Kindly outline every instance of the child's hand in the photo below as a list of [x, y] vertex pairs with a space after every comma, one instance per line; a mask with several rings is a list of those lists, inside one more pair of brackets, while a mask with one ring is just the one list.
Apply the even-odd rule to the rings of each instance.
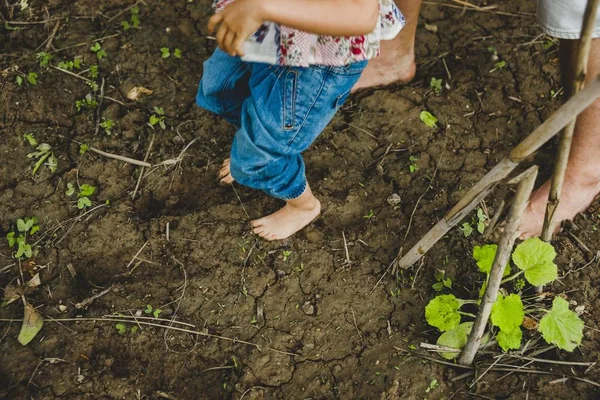
[[237, 0], [222, 11], [212, 16], [208, 23], [208, 28], [211, 33], [218, 26], [216, 37], [219, 47], [232, 56], [244, 56], [243, 45], [247, 38], [255, 32], [261, 26], [264, 21], [261, 1], [253, 0]]

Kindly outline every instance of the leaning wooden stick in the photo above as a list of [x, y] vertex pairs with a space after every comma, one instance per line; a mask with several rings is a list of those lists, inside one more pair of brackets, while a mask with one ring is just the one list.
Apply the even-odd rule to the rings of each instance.
[[538, 170], [538, 166], [533, 166], [521, 175], [514, 201], [509, 212], [507, 223], [499, 243], [497, 251], [490, 273], [488, 284], [480, 305], [479, 310], [467, 342], [463, 350], [459, 359], [459, 364], [471, 366], [482, 338], [484, 334], [493, 304], [496, 302], [503, 275], [516, 239], [518, 235], [518, 230], [521, 217], [527, 205], [528, 200], [533, 190]]
[[587, 85], [584, 89], [569, 100], [553, 114], [548, 119], [511, 151], [508, 157], [503, 159], [465, 194], [463, 198], [414, 246], [403, 256], [399, 254], [397, 267], [406, 268], [411, 266], [417, 261], [458, 222], [476, 206], [476, 200], [482, 197], [484, 192], [490, 192], [492, 187], [507, 177], [519, 163], [531, 155], [552, 138], [573, 119], [573, 116], [577, 115], [584, 110], [600, 96], [600, 76]]
[[[574, 130], [577, 118], [575, 116], [565, 128], [562, 133], [553, 173], [545, 215], [542, 233], [542, 240], [549, 242], [552, 238], [555, 228], [555, 213], [560, 201], [560, 193], [561, 193], [568, 162]], [[570, 95], [575, 95], [582, 89], [585, 83], [593, 30], [595, 26], [596, 14], [600, 0], [589, 0], [585, 11], [583, 24], [579, 41], [577, 44], [577, 51], [576, 62], [571, 90], [567, 92]], [[537, 287], [538, 292], [542, 292], [542, 287]]]

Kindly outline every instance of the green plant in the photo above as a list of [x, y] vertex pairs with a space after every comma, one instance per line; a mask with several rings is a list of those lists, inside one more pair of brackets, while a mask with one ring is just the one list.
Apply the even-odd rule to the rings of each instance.
[[148, 314], [152, 314], [154, 318], [158, 318], [162, 312], [162, 310], [157, 308], [158, 309], [154, 309], [151, 305], [148, 304], [144, 310], [144, 313]]
[[62, 68], [61, 69], [70, 71], [74, 69], [80, 69], [82, 61], [81, 57], [76, 57], [72, 60], [62, 61], [58, 63], [58, 68]]
[[121, 21], [121, 25], [125, 31], [127, 31], [132, 28], [139, 29], [140, 27], [139, 10], [139, 6], [135, 6], [130, 9], [131, 16], [129, 21], [125, 20]]
[[114, 128], [115, 124], [115, 123], [112, 119], [108, 119], [104, 118], [102, 123], [100, 123], [100, 127], [104, 130], [107, 135], [111, 135], [112, 133], [112, 129]]
[[161, 57], [164, 59], [169, 58], [171, 54], [169, 48], [164, 47], [160, 49], [161, 53]]
[[482, 208], [478, 208], [477, 211], [477, 229], [480, 234], [484, 233], [485, 229], [489, 223], [489, 218]]
[[116, 330], [117, 328], [117, 333], [120, 335], [125, 335], [127, 332], [127, 328], [125, 324], [121, 323], [117, 323], [115, 326]]
[[434, 277], [436, 281], [432, 286], [433, 289], [437, 292], [441, 291], [445, 288], [451, 289], [452, 287], [452, 279], [448, 277], [446, 277], [446, 274], [444, 270], [436, 269], [436, 272], [434, 273]]
[[432, 128], [437, 128], [437, 125], [438, 119], [429, 112], [427, 111], [422, 111], [420, 114], [420, 119], [427, 127]]
[[104, 49], [103, 51], [101, 44], [99, 42], [95, 42], [93, 46], [90, 49], [91, 51], [95, 53], [98, 59], [98, 60], [102, 60], [102, 59], [107, 57], [107, 54]]
[[79, 149], [79, 153], [80, 155], [84, 155], [88, 150], [90, 145], [86, 144], [81, 143]]
[[24, 134], [23, 137], [31, 146], [36, 146], [38, 143], [33, 134]]
[[464, 222], [459, 228], [459, 230], [463, 233], [464, 237], [468, 237], [473, 233], [473, 229], [469, 222]]
[[40, 230], [40, 226], [36, 224], [38, 220], [34, 217], [25, 217], [27, 218], [17, 220], [16, 226], [16, 230], [9, 232], [6, 236], [9, 248], [16, 248], [16, 252], [12, 256], [19, 259], [25, 256], [25, 258], [30, 258], [33, 256], [34, 252], [32, 245], [28, 244], [27, 241], [28, 235], [32, 236]]
[[[36, 151], [28, 154], [27, 157], [37, 159], [36, 163], [32, 170], [32, 175], [35, 175], [38, 170], [42, 165], [46, 165], [51, 172], [55, 172], [57, 168], [58, 161], [54, 154], [50, 145], [46, 143], [42, 143], [37, 146]], [[34, 141], [27, 141], [34, 146], [37, 142], [34, 137]]]
[[48, 67], [49, 63], [49, 62], [53, 57], [53, 55], [49, 53], [45, 52], [40, 52], [36, 54], [37, 59], [39, 63], [40, 67]]
[[90, 76], [92, 79], [96, 79], [99, 75], [99, 66], [97, 65], [91, 65], [89, 69]]
[[18, 75], [17, 75], [15, 79], [15, 81], [19, 87], [22, 86], [22, 85], [24, 81], [22, 76]]
[[149, 126], [153, 128], [157, 125], [159, 125], [163, 130], [166, 129], [164, 110], [162, 107], [156, 107], [155, 105], [154, 109], [155, 113], [150, 116], [149, 121]]
[[371, 209], [367, 215], [363, 216], [364, 219], [372, 219], [374, 217], [374, 213], [372, 209]]
[[506, 64], [506, 61], [502, 61], [504, 60], [500, 61], [499, 61], [494, 64], [494, 68], [489, 71], [491, 73], [501, 69], [505, 68]]
[[292, 251], [286, 250], [285, 249], [282, 253], [283, 257], [283, 261], [286, 262], [291, 255], [292, 253]]
[[93, 98], [92, 94], [88, 93], [84, 98], [75, 102], [75, 106], [77, 111], [79, 112], [84, 109], [94, 109], [98, 107], [98, 102]]
[[37, 85], [38, 74], [34, 72], [29, 72], [27, 75], [27, 79], [28, 83], [34, 86]]
[[[490, 333], [497, 330], [496, 339], [500, 347], [505, 351], [520, 348], [523, 333], [521, 327], [526, 316], [531, 319], [541, 318], [537, 329], [545, 340], [561, 349], [572, 351], [582, 341], [583, 322], [576, 313], [568, 309], [568, 302], [559, 297], [555, 297], [550, 310], [540, 307], [536, 301], [525, 306], [519, 293], [510, 293], [504, 287], [492, 307], [490, 322]], [[435, 296], [425, 308], [425, 315], [428, 323], [443, 332], [437, 341], [438, 345], [454, 348], [458, 352], [441, 352], [442, 357], [449, 359], [455, 358], [461, 348], [465, 346], [473, 321], [463, 322], [462, 316], [474, 317], [470, 313], [461, 312], [460, 308], [466, 304], [477, 304], [477, 301], [459, 299], [451, 294]], [[525, 241], [515, 248], [511, 258], [513, 267], [519, 271], [510, 276], [510, 260], [504, 273], [503, 284], [523, 278], [529, 283], [536, 286], [548, 284], [557, 278], [557, 267], [554, 261], [556, 253], [551, 244], [542, 241], [538, 238], [532, 238]], [[474, 246], [473, 256], [480, 271], [486, 275], [480, 291], [480, 298], [487, 284], [497, 249], [496, 245]]]
[[417, 163], [418, 162], [418, 158], [415, 156], [412, 155], [408, 157], [410, 162], [409, 169], [410, 173], [413, 173], [419, 170]]
[[437, 79], [434, 77], [432, 77], [430, 83], [430, 87], [436, 94], [440, 94], [442, 91], [442, 84], [443, 82], [441, 78]]
[[182, 53], [181, 49], [177, 48], [175, 48], [173, 52], [173, 56], [178, 59], [181, 59], [182, 57]]
[[[87, 208], [92, 206], [92, 201], [88, 198], [96, 192], [96, 187], [88, 184], [84, 184], [79, 187], [77, 195], [77, 208], [81, 210], [85, 210]], [[67, 185], [67, 189], [64, 194], [70, 197], [75, 194], [76, 190], [73, 184], [69, 182]]]

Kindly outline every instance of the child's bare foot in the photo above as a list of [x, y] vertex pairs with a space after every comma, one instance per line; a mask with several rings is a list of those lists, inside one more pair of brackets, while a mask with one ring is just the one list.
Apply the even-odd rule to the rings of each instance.
[[287, 238], [303, 228], [311, 222], [320, 214], [321, 208], [321, 204], [313, 195], [309, 187], [306, 190], [302, 195], [296, 199], [288, 201], [284, 207], [272, 214], [251, 222], [253, 228], [253, 232], [263, 238], [270, 241], [275, 240], [281, 240]]
[[234, 178], [231, 176], [230, 169], [230, 160], [229, 158], [223, 161], [222, 167], [219, 171], [218, 175], [218, 179], [221, 184], [231, 184], [234, 182]]

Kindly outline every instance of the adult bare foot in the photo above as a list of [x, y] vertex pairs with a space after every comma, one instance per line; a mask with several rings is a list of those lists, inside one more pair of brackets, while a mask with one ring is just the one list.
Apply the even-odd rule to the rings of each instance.
[[[555, 214], [555, 224], [554, 231], [558, 230], [562, 221], [573, 219], [577, 214], [586, 210], [600, 192], [600, 180], [584, 180], [579, 177], [574, 178], [567, 175], [563, 186], [559, 204]], [[550, 181], [548, 181], [533, 193], [528, 205], [522, 217], [519, 229], [521, 239], [525, 239], [531, 237], [541, 235], [546, 206], [550, 185]]]
[[406, 83], [411, 81], [414, 77], [416, 73], [416, 68], [414, 50], [405, 48], [405, 46], [396, 47], [394, 41], [384, 41], [382, 44], [381, 55], [369, 61], [368, 65], [361, 76], [359, 80], [352, 89], [352, 92], [371, 87], [383, 86], [395, 83]]
[[218, 179], [221, 184], [231, 184], [234, 182], [234, 178], [231, 176], [230, 169], [230, 160], [229, 158], [223, 161], [222, 167], [219, 171], [218, 175]]
[[321, 208], [321, 204], [313, 195], [309, 187], [306, 190], [299, 198], [287, 202], [284, 207], [274, 213], [262, 218], [252, 221], [253, 232], [263, 238], [270, 241], [284, 239], [299, 231], [311, 222], [320, 214]]

